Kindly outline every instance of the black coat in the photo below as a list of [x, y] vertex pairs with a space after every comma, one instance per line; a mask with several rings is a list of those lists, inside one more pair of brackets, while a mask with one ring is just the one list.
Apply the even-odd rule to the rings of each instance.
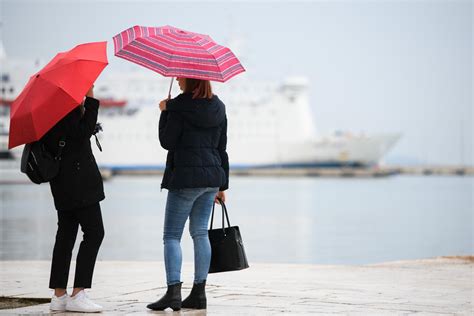
[[219, 187], [221, 192], [228, 188], [229, 176], [229, 162], [226, 150], [227, 140], [227, 119], [223, 102], [215, 95], [210, 99], [199, 98], [194, 100], [191, 93], [183, 93], [168, 101], [166, 110], [161, 113], [159, 125], [159, 139], [162, 147], [168, 151], [165, 171], [161, 187], [169, 189], [212, 187]]
[[84, 115], [82, 115], [79, 106], [60, 121], [49, 131], [42, 138], [48, 150], [53, 153], [57, 153], [59, 140], [64, 136], [66, 144], [62, 152], [59, 173], [54, 179], [50, 181], [50, 185], [56, 209], [61, 210], [77, 209], [97, 203], [105, 198], [102, 179], [101, 175], [92, 152], [90, 138], [94, 131], [98, 115], [99, 101], [93, 98], [86, 97], [84, 104], [85, 110]]

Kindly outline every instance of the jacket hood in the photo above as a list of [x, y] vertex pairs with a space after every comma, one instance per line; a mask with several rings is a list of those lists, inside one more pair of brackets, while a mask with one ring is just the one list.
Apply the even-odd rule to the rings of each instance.
[[193, 99], [191, 93], [183, 93], [172, 99], [167, 102], [167, 110], [180, 112], [190, 123], [196, 126], [205, 128], [214, 127], [220, 125], [225, 118], [226, 115], [225, 110], [225, 106], [221, 100], [215, 95], [210, 99]]

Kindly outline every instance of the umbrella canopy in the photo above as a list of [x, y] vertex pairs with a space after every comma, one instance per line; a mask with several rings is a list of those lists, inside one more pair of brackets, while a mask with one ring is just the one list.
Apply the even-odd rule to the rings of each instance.
[[107, 65], [106, 42], [96, 42], [79, 45], [69, 51], [57, 54], [45, 67], [31, 77], [23, 90], [12, 104], [10, 116], [9, 149], [24, 144], [38, 140], [59, 121], [82, 102], [85, 95], [102, 71]]
[[170, 26], [154, 27], [135, 26], [118, 34], [114, 38], [115, 55], [143, 66], [168, 77], [181, 77], [224, 82], [245, 70], [231, 50], [214, 42], [210, 36], [187, 31]]

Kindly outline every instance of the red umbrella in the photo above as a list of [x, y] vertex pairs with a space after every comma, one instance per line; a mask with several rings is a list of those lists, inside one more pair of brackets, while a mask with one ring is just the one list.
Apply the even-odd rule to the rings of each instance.
[[30, 78], [24, 89], [12, 104], [10, 118], [9, 149], [24, 144], [38, 140], [59, 121], [82, 102], [85, 95], [102, 71], [108, 65], [106, 50], [107, 42], [97, 42], [78, 45], [69, 51], [57, 54], [44, 68]]
[[187, 31], [170, 26], [154, 27], [135, 26], [118, 34], [114, 38], [115, 55], [150, 69], [168, 77], [181, 77], [224, 82], [245, 70], [231, 50], [214, 42], [210, 36]]

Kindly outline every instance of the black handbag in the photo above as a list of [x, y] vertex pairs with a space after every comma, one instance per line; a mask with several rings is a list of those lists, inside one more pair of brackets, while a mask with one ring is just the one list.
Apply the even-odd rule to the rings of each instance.
[[[218, 199], [222, 207], [222, 228], [217, 229], [213, 229], [213, 221], [214, 217], [215, 203], [213, 205], [210, 230], [208, 231], [212, 252], [209, 273], [212, 273], [241, 270], [249, 267], [242, 240], [239, 228], [238, 226], [233, 226], [231, 227], [226, 207], [222, 200]], [[227, 228], [224, 224], [224, 216], [227, 222]]]

